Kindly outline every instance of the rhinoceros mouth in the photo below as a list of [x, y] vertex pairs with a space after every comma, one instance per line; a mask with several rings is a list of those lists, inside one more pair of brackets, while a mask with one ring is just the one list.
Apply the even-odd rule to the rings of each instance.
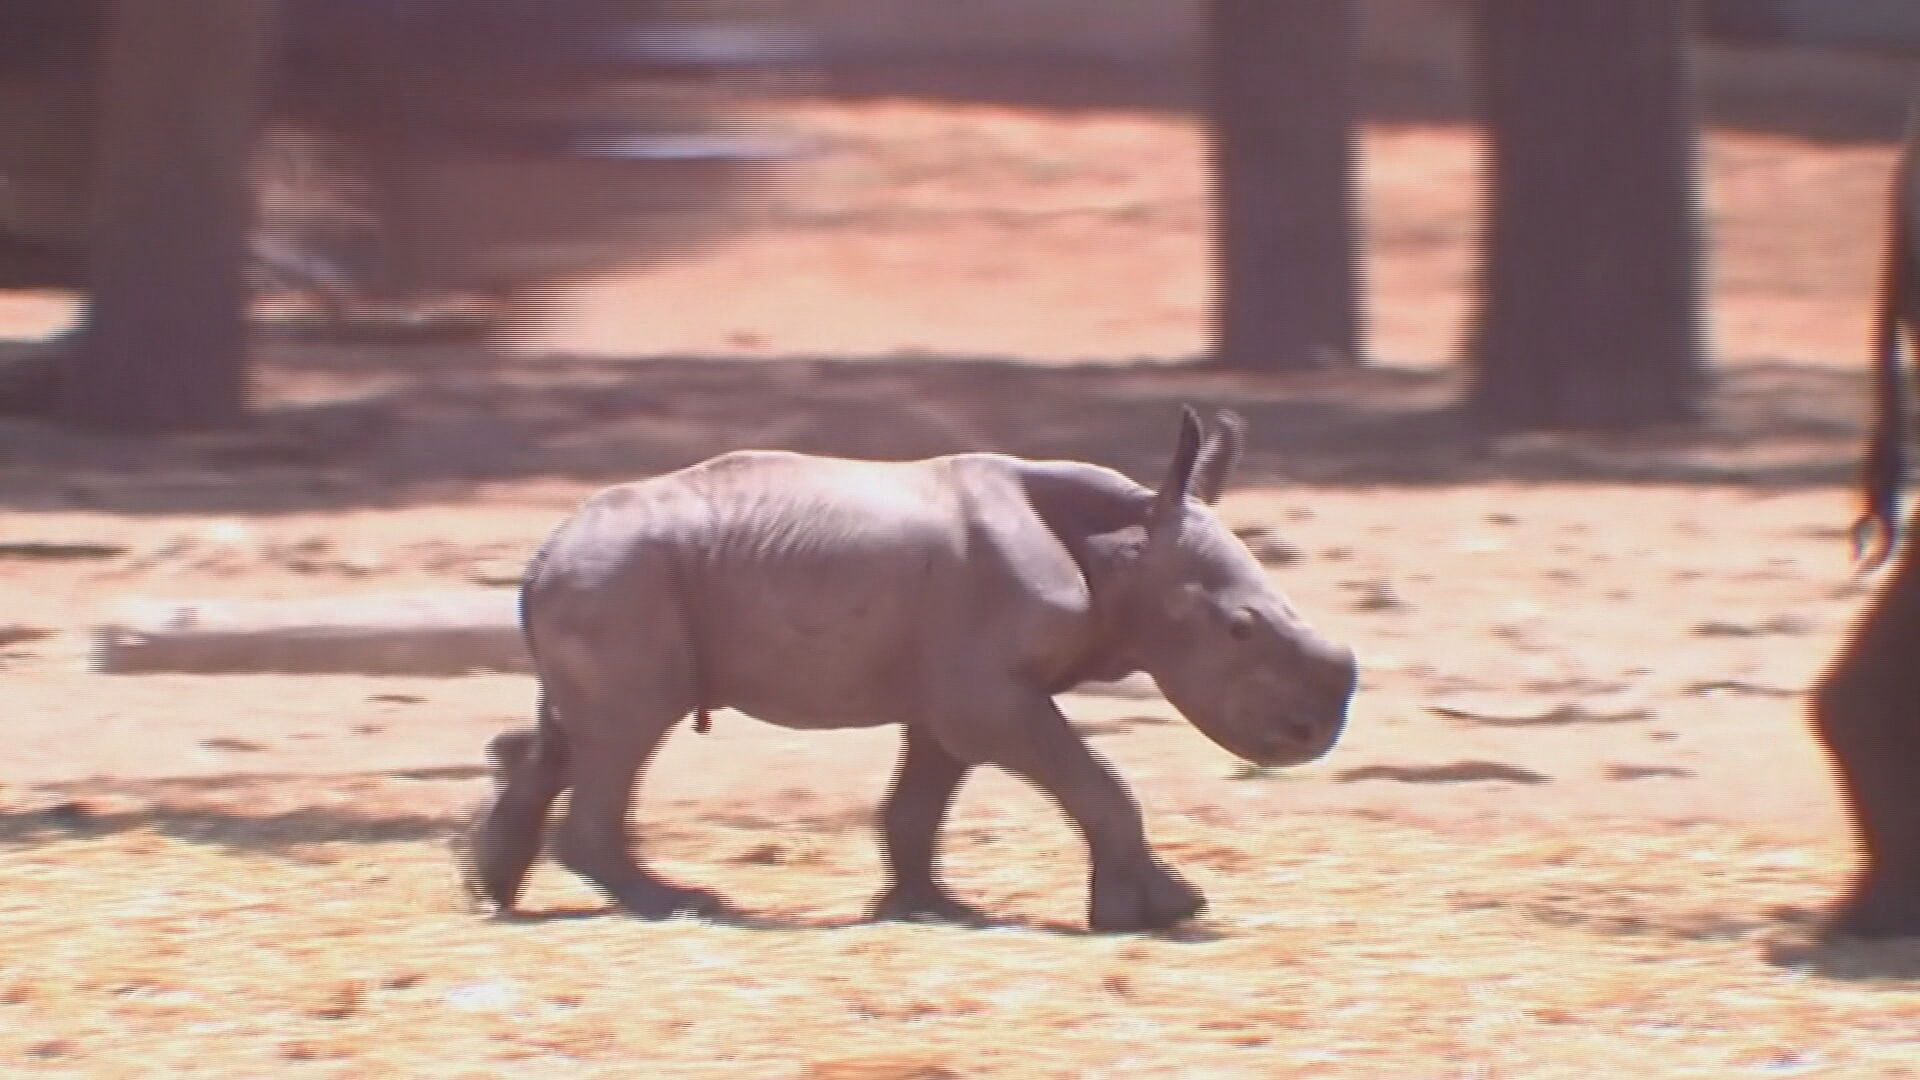
[[1253, 762], [1266, 767], [1285, 767], [1305, 765], [1321, 759], [1331, 752], [1337, 740], [1333, 738], [1325, 738], [1309, 743], [1296, 743], [1277, 748], [1266, 753]]
[[1308, 699], [1284, 689], [1277, 692], [1265, 687], [1235, 694], [1209, 708], [1199, 706], [1193, 695], [1179, 692], [1187, 687], [1177, 682], [1159, 682], [1170, 703], [1205, 737], [1235, 756], [1260, 767], [1285, 767], [1305, 764], [1322, 758], [1334, 748], [1346, 728], [1350, 698], [1344, 696], [1337, 702]]
[[1285, 722], [1249, 731], [1245, 728], [1218, 728], [1200, 724], [1195, 725], [1212, 741], [1234, 755], [1254, 765], [1273, 768], [1303, 765], [1318, 760], [1330, 752], [1338, 740], [1342, 724], [1322, 725], [1305, 722]]

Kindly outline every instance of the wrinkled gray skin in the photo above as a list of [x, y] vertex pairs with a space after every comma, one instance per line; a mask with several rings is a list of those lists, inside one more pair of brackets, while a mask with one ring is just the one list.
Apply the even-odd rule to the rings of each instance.
[[552, 848], [558, 860], [639, 916], [721, 911], [717, 895], [664, 881], [633, 858], [626, 821], [636, 776], [668, 732], [693, 711], [727, 706], [790, 729], [902, 724], [905, 750], [879, 816], [890, 885], [874, 905], [875, 917], [984, 921], [936, 882], [936, 835], [965, 774], [991, 763], [1028, 780], [1053, 798], [1084, 834], [1091, 861], [1090, 927], [1100, 932], [1163, 928], [1199, 913], [1205, 899], [1151, 853], [1137, 805], [1120, 779], [1071, 727], [1052, 699], [1080, 682], [1147, 671], [1179, 711], [1223, 748], [1262, 766], [1296, 765], [1325, 755], [1340, 735], [1357, 678], [1353, 652], [1316, 634], [1269, 582], [1255, 559], [1210, 510], [1241, 447], [1240, 421], [1227, 414], [1203, 447], [1200, 421], [1187, 409], [1170, 472], [1158, 494], [1096, 465], [973, 453], [908, 462], [867, 462], [758, 451], [730, 453], [672, 474], [607, 489], [590, 498], [534, 558], [525, 582], [523, 619], [543, 690], [537, 729], [505, 732], [489, 748], [499, 786], [470, 836], [469, 886], [501, 911], [515, 905], [558, 793], [572, 790]]

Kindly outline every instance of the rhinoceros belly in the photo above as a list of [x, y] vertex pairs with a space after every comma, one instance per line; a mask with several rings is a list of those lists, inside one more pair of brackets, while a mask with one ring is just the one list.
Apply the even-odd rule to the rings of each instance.
[[956, 634], [959, 623], [952, 599], [964, 576], [962, 542], [939, 514], [905, 512], [884, 490], [869, 489], [857, 495], [813, 498], [777, 519], [734, 526], [698, 574], [695, 632], [710, 703], [735, 708], [775, 725], [802, 728], [856, 727], [901, 722], [924, 701], [928, 658], [941, 652], [941, 636]]

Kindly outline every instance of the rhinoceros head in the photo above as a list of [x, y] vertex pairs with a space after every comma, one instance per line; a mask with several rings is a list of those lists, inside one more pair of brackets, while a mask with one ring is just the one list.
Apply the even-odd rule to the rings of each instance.
[[1125, 637], [1139, 666], [1153, 676], [1170, 703], [1215, 743], [1250, 762], [1272, 766], [1305, 763], [1328, 753], [1340, 735], [1358, 678], [1353, 651], [1318, 634], [1294, 609], [1239, 538], [1210, 511], [1241, 451], [1245, 429], [1238, 416], [1222, 412], [1212, 434], [1203, 441], [1199, 418], [1187, 408], [1172, 465], [1150, 508], [1144, 541], [1128, 570]]

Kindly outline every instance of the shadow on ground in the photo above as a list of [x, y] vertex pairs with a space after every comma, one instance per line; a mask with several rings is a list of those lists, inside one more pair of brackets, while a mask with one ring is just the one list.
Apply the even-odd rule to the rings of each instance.
[[88, 800], [71, 800], [29, 810], [0, 810], [0, 844], [23, 844], [65, 837], [99, 836], [146, 830], [191, 843], [243, 851], [286, 854], [304, 845], [346, 842], [378, 845], [451, 836], [458, 823], [451, 817], [411, 813], [370, 815], [336, 808], [306, 807], [275, 813], [256, 813], [205, 806], [138, 805], [121, 808]]
[[1538, 784], [1551, 782], [1551, 777], [1533, 770], [1505, 763], [1484, 761], [1459, 761], [1441, 765], [1430, 766], [1376, 765], [1343, 770], [1334, 777], [1338, 782], [1347, 783], [1375, 780], [1388, 780], [1418, 784], [1442, 784], [1480, 782], [1504, 782], [1522, 784]]
[[146, 830], [191, 843], [235, 850], [293, 856], [303, 846], [330, 843], [382, 844], [446, 838], [457, 832], [471, 807], [459, 785], [488, 775], [484, 766], [452, 765], [345, 773], [321, 777], [305, 774], [237, 771], [210, 775], [140, 779], [94, 778], [17, 790], [0, 804], [0, 845], [34, 843], [65, 837], [103, 836]]
[[1236, 408], [1252, 425], [1243, 481], [1355, 486], [1438, 486], [1498, 481], [1723, 484], [1782, 489], [1849, 482], [1856, 466], [1864, 376], [1817, 365], [1774, 360], [1727, 365], [1706, 423], [1625, 438], [1532, 436], [1486, 441], [1457, 412], [1458, 378], [1446, 371], [1385, 365], [1343, 372], [1255, 377], [1160, 361], [1042, 365], [1001, 358], [912, 353], [852, 359], [527, 355], [460, 348], [386, 348], [277, 346], [263, 366], [258, 418], [246, 431], [145, 441], [80, 434], [31, 420], [0, 420], [0, 508], [93, 509], [122, 513], [260, 513], [412, 504], [458, 498], [490, 483], [542, 478], [602, 484], [667, 471], [729, 449], [752, 446], [885, 459], [986, 450], [1095, 461], [1150, 481], [1164, 464], [1181, 403]]
[[1869, 940], [1828, 936], [1819, 931], [1825, 920], [1824, 913], [1795, 911], [1775, 914], [1780, 921], [1796, 929], [1768, 943], [1762, 952], [1768, 964], [1835, 980], [1866, 983], [1920, 982], [1920, 938]]

